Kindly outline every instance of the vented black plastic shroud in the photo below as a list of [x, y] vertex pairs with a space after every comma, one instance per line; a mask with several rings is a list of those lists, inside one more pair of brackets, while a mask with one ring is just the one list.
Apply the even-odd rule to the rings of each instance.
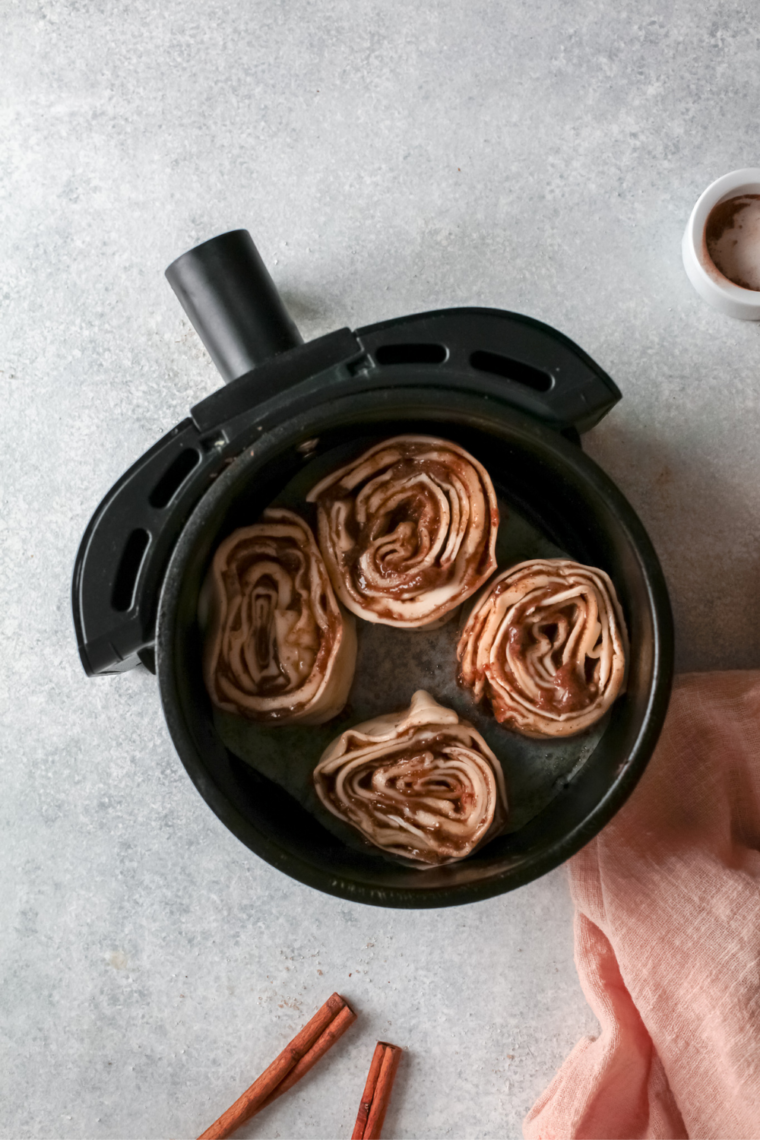
[[81, 660], [88, 675], [122, 672], [141, 662], [154, 669], [154, 644], [158, 597], [171, 552], [192, 511], [222, 469], [249, 444], [285, 420], [335, 398], [372, 391], [408, 387], [470, 392], [530, 415], [572, 439], [595, 425], [621, 397], [617, 386], [576, 344], [549, 326], [518, 314], [483, 308], [446, 309], [398, 318], [356, 330], [342, 329], [304, 344], [247, 232], [239, 229], [215, 238], [180, 257], [166, 272], [169, 280], [227, 384], [206, 398], [126, 472], [100, 504], [87, 528], [76, 559], [73, 586], [73, 612]]

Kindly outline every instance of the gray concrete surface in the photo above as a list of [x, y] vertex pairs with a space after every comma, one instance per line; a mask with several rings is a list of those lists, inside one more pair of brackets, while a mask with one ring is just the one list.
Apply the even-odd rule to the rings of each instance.
[[0, 7], [2, 119], [0, 163], [2, 509], [0, 513], [1, 685], [0, 1134], [9, 1138], [195, 1136], [229, 1103], [334, 988], [353, 998], [363, 1017], [343, 1044], [292, 1094], [242, 1131], [248, 1137], [347, 1137], [375, 1038], [381, 1035], [408, 1048], [385, 1135], [403, 1137], [518, 1137], [522, 1117], [578, 1036], [594, 1030], [572, 964], [571, 910], [562, 869], [511, 896], [447, 912], [395, 913], [344, 904], [289, 881], [250, 854], [216, 820], [190, 784], [168, 740], [153, 679], [145, 673], [89, 682], [80, 671], [70, 620], [69, 575], [80, 534], [100, 497], [122, 471], [218, 381], [162, 275], [167, 262], [198, 241], [236, 225], [250, 228], [306, 337], [438, 305], [504, 306], [546, 320], [576, 340], [616, 378], [625, 400], [587, 439], [587, 448], [633, 500], [658, 548], [673, 592], [681, 669], [758, 666], [758, 583], [760, 328], [715, 315], [692, 291], [680, 266], [680, 235], [694, 200], [711, 180], [732, 168], [756, 164], [760, 32], [753, 0], [457, 2], [412, 5], [396, 0], [77, 2], [6, 0]]

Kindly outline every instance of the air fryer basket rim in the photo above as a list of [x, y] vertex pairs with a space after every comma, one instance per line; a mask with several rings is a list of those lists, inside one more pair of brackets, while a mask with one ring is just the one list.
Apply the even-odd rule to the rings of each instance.
[[[311, 409], [263, 435], [222, 474], [199, 503], [179, 539], [164, 581], [159, 606], [157, 657], [160, 690], [168, 727], [182, 762], [202, 796], [224, 824], [255, 853], [296, 880], [338, 897], [368, 904], [404, 908], [442, 907], [486, 899], [527, 883], [559, 865], [589, 841], [624, 803], [642, 774], [657, 741], [668, 704], [673, 668], [673, 629], [667, 590], [657, 556], [639, 519], [620, 491], [593, 461], [551, 429], [522, 414], [475, 395], [430, 392], [411, 388], [389, 393], [381, 390], [347, 397]], [[652, 623], [651, 682], [636, 734], [608, 788], [582, 820], [565, 833], [538, 846], [517, 865], [476, 881], [409, 888], [357, 882], [314, 865], [278, 839], [262, 833], [235, 806], [213, 776], [187, 723], [179, 693], [177, 670], [182, 668], [177, 619], [186, 568], [224, 499], [255, 472], [299, 442], [327, 430], [364, 424], [367, 431], [380, 432], [383, 424], [399, 418], [441, 424], [466, 424], [468, 428], [530, 444], [616, 517], [618, 528], [635, 554]]]

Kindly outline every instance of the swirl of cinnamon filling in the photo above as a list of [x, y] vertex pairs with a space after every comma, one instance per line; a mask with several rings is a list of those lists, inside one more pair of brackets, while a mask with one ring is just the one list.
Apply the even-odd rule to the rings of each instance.
[[217, 549], [202, 593], [200, 609], [205, 611], [204, 679], [211, 699], [219, 708], [260, 722], [322, 724], [338, 713], [345, 703], [355, 669], [356, 639], [353, 617], [340, 611], [312, 532], [306, 523], [291, 511], [272, 508], [264, 511], [258, 524], [236, 530]]
[[624, 688], [628, 642], [624, 617], [612, 582], [605, 572], [564, 559], [527, 561], [511, 568], [496, 577], [476, 603], [461, 636], [457, 650], [460, 683], [473, 690], [476, 699], [489, 698], [497, 720], [530, 737], [571, 736], [598, 721]]
[[367, 621], [405, 628], [428, 626], [441, 621], [484, 583], [496, 567], [494, 551], [499, 521], [498, 505], [490, 477], [481, 464], [458, 445], [428, 436], [400, 435], [377, 445], [318, 483], [306, 498], [318, 505], [318, 540], [336, 593], [346, 608]]
[[499, 762], [478, 732], [454, 712], [439, 705], [427, 692], [415, 692], [410, 707], [397, 714], [387, 714], [347, 730], [328, 747], [314, 771], [315, 788], [323, 805], [334, 815], [355, 827], [366, 839], [386, 853], [413, 860], [427, 869], [464, 858], [504, 824], [507, 804], [503, 773]]

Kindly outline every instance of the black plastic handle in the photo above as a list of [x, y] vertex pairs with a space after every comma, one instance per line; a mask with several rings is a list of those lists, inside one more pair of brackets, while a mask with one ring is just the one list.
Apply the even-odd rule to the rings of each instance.
[[460, 308], [439, 310], [385, 321], [357, 330], [355, 334], [377, 368], [383, 387], [394, 387], [417, 381], [425, 371], [436, 385], [478, 390], [538, 419], [562, 433], [585, 433], [598, 423], [622, 397], [615, 383], [578, 345], [552, 327], [524, 315], [488, 308]]
[[219, 235], [186, 252], [174, 261], [165, 271], [165, 275], [225, 382], [229, 383], [276, 355], [302, 344], [303, 340], [258, 252], [249, 231], [240, 229]]
[[239, 229], [212, 239], [179, 257], [165, 274], [228, 386], [207, 397], [118, 481], [93, 515], [77, 555], [73, 586], [74, 620], [82, 662], [88, 675], [122, 671], [142, 662], [151, 667], [159, 590], [171, 552], [190, 514], [217, 475], [251, 439], [284, 420], [338, 397], [376, 390], [387, 400], [395, 387], [416, 387], [474, 392], [532, 416], [575, 440], [600, 420], [621, 397], [615, 383], [578, 346], [549, 326], [518, 314], [479, 308], [446, 309], [399, 318], [351, 331], [343, 328], [304, 345], [247, 231]]

